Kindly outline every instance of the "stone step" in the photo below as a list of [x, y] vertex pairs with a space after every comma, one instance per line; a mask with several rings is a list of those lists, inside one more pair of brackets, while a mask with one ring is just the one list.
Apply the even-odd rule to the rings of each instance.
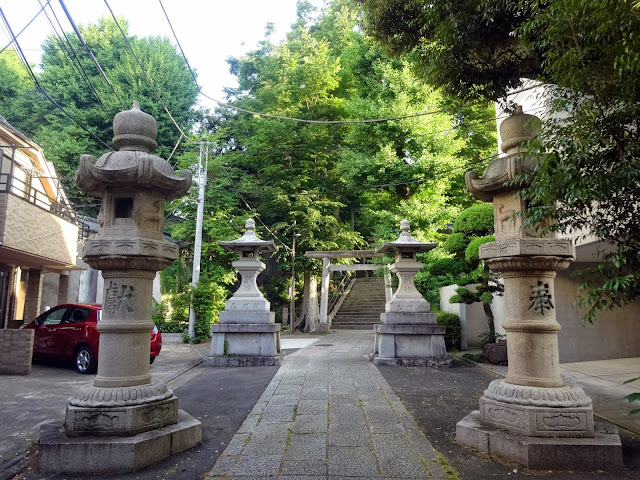
[[358, 330], [373, 330], [373, 326], [376, 324], [356, 324], [344, 323], [340, 324], [332, 323], [332, 329]]

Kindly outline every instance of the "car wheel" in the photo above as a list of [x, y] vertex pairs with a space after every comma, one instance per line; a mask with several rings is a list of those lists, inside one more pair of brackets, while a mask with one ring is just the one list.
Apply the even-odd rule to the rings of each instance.
[[150, 364], [153, 364], [156, 358], [156, 356], [150, 356]]
[[76, 351], [75, 358], [75, 363], [77, 372], [81, 374], [94, 373], [96, 366], [96, 361], [95, 356], [92, 351], [90, 347], [86, 346], [82, 346]]

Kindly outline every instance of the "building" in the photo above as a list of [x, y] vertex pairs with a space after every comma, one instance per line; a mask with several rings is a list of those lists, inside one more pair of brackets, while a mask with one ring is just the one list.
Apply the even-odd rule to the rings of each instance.
[[25, 321], [30, 321], [42, 311], [43, 281], [47, 275], [51, 281], [47, 290], [54, 293], [56, 304], [68, 301], [69, 293], [69, 272], [75, 270], [78, 234], [77, 216], [62, 189], [54, 168], [37, 145], [6, 122], [4, 118], [0, 117], [0, 147], [2, 154], [0, 169], [0, 329], [17, 328]]

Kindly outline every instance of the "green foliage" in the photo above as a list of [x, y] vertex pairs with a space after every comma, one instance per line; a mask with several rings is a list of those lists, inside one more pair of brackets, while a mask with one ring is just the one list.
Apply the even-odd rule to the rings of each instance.
[[605, 256], [605, 263], [586, 270], [577, 304], [587, 310], [584, 320], [593, 322], [598, 312], [635, 301], [640, 290], [640, 219], [635, 210], [640, 198], [640, 47], [638, 2], [630, 0], [497, 0], [448, 0], [433, 2], [426, 0], [360, 0], [364, 10], [364, 28], [395, 54], [411, 54], [414, 65], [426, 81], [463, 100], [505, 99], [508, 90], [520, 85], [523, 79], [534, 79], [545, 84], [546, 111], [541, 134], [529, 144], [529, 153], [539, 159], [535, 175], [517, 179], [516, 184], [532, 184], [522, 193], [529, 206], [526, 213], [528, 225], [572, 235], [590, 235], [613, 246], [613, 252]]
[[483, 203], [468, 208], [462, 211], [454, 221], [453, 230], [454, 233], [460, 233], [471, 236], [487, 235], [493, 231], [494, 223], [494, 218], [493, 205], [489, 203]]
[[459, 317], [457, 314], [441, 311], [437, 311], [437, 323], [446, 327], [446, 329], [444, 337], [446, 346], [448, 350], [454, 348], [459, 350], [461, 347], [461, 341], [462, 331]]
[[450, 258], [442, 258], [432, 262], [428, 266], [428, 270], [431, 275], [436, 276], [442, 276], [451, 275], [455, 277], [461, 273], [466, 269], [466, 264], [464, 262]]
[[473, 265], [477, 265], [480, 260], [479, 255], [479, 247], [484, 244], [495, 241], [495, 235], [488, 235], [483, 237], [475, 238], [471, 239], [468, 244], [465, 250], [465, 258], [469, 263]]
[[503, 334], [498, 333], [488, 331], [490, 332], [484, 332], [478, 336], [480, 339], [480, 347], [483, 348], [486, 344], [493, 343], [497, 343], [498, 341], [505, 340], [506, 336]]
[[445, 241], [442, 245], [444, 251], [454, 255], [457, 258], [464, 258], [464, 253], [468, 243], [468, 240], [464, 233], [453, 233], [448, 235]]
[[[639, 401], [640, 401], [640, 393], [633, 393], [624, 398], [626, 398], [630, 403], [632, 402]], [[624, 384], [633, 382], [639, 380], [640, 380], [640, 377], [634, 377], [636, 378], [631, 378], [623, 382]], [[633, 409], [628, 413], [631, 414], [635, 414], [640, 413], [640, 408], [635, 408], [637, 409]]]
[[433, 275], [423, 268], [423, 269], [416, 273], [414, 281], [416, 288], [425, 299], [429, 302], [433, 309], [439, 308], [440, 302], [440, 297], [439, 290], [440, 288], [454, 283], [454, 275], [448, 274], [437, 276]]
[[186, 293], [169, 293], [162, 295], [162, 302], [154, 307], [154, 311], [153, 318], [156, 325], [161, 332], [166, 333], [181, 333], [187, 330], [188, 326], [190, 296]]
[[[108, 86], [84, 51], [75, 33], [65, 32], [78, 60], [73, 59], [67, 42], [54, 35], [49, 36], [42, 46], [41, 68], [35, 73], [41, 86], [74, 117], [102, 140], [108, 144], [112, 136], [112, 119], [118, 111], [130, 109], [134, 100], [139, 100], [142, 110], [154, 116], [158, 123], [158, 148], [156, 154], [166, 158], [174, 147], [180, 135], [137, 64], [113, 19], [105, 17], [95, 24], [80, 27], [82, 34], [113, 86]], [[24, 68], [6, 55], [15, 55], [7, 51], [0, 58], [0, 73], [3, 79], [0, 95], [0, 111], [13, 125], [35, 141], [46, 153], [47, 159], [53, 162], [68, 194], [76, 204], [93, 203], [77, 190], [72, 180], [79, 156], [88, 153], [97, 157], [107, 150], [48, 100], [28, 79]], [[133, 49], [174, 118], [184, 131], [189, 131], [196, 118], [194, 107], [196, 101], [197, 89], [182, 57], [168, 39], [157, 37], [129, 37]], [[124, 19], [118, 19], [126, 34], [128, 26]], [[88, 213], [95, 213], [95, 208], [89, 208]]]

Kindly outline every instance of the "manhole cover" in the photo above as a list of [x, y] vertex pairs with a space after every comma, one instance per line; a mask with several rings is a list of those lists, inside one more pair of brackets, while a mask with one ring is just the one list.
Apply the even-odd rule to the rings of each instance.
[[315, 344], [314, 346], [322, 347], [326, 347], [333, 346], [333, 344]]

